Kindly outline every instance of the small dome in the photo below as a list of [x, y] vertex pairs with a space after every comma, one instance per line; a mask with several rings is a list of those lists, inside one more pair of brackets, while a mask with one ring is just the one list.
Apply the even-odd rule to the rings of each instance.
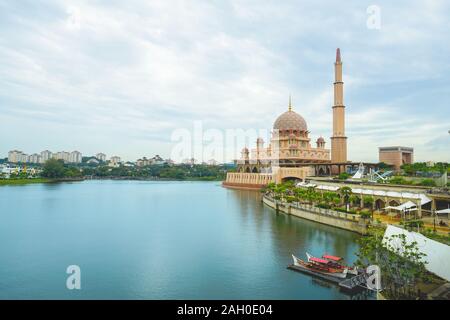
[[242, 150], [243, 153], [248, 153], [249, 151], [247, 147], [244, 147]]
[[301, 116], [297, 113], [291, 110], [289, 110], [281, 115], [277, 118], [274, 124], [273, 129], [278, 130], [290, 130], [307, 131], [307, 126], [306, 122], [302, 116]]
[[319, 137], [317, 140], [318, 143], [322, 143], [325, 142], [325, 141], [323, 137]]

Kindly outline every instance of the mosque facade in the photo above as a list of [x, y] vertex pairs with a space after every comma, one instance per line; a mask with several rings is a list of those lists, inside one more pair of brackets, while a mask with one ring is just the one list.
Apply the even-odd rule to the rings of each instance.
[[287, 179], [304, 180], [309, 176], [334, 174], [341, 172], [347, 162], [347, 138], [345, 134], [345, 111], [342, 75], [342, 63], [339, 47], [336, 52], [335, 71], [333, 117], [331, 144], [331, 150], [326, 148], [326, 142], [322, 136], [312, 143], [306, 120], [300, 114], [295, 111], [289, 98], [288, 110], [279, 116], [274, 122], [272, 134], [267, 146], [262, 138], [256, 139], [256, 147], [250, 150], [246, 147], [242, 149], [240, 159], [235, 160], [236, 166], [236, 172], [229, 172], [223, 186], [242, 188], [259, 188], [271, 182], [279, 183]]

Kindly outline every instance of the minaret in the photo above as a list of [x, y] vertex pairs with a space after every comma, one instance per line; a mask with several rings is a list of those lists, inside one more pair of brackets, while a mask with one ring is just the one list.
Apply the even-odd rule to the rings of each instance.
[[331, 138], [331, 163], [338, 163], [347, 162], [347, 138], [345, 135], [345, 108], [343, 98], [342, 64], [340, 52], [339, 47], [336, 52], [335, 72], [334, 93], [333, 118], [333, 135]]

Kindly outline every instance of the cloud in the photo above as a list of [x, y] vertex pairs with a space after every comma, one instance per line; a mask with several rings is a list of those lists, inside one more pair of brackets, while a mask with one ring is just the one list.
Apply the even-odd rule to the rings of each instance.
[[[176, 128], [192, 128], [193, 121], [202, 120], [205, 128], [239, 128], [270, 129], [276, 117], [286, 110], [288, 95], [292, 93], [295, 109], [307, 119], [312, 139], [331, 136], [331, 116], [334, 49], [341, 46], [344, 62], [345, 92], [350, 158], [377, 161], [377, 146], [389, 144], [403, 144], [415, 147], [418, 160], [430, 160], [429, 142], [438, 138], [448, 121], [442, 114], [448, 112], [449, 90], [450, 48], [447, 39], [449, 4], [444, 1], [378, 1], [382, 14], [381, 30], [366, 29], [366, 4], [359, 1], [317, 3], [301, 1], [154, 1], [60, 1], [46, 0], [37, 5], [34, 1], [0, 2], [0, 112], [4, 120], [0, 129], [0, 154], [6, 154], [9, 149], [21, 148], [28, 152], [73, 147], [88, 154], [97, 152], [116, 153], [129, 160], [156, 152], [169, 157], [171, 147], [170, 136]], [[436, 147], [431, 158], [448, 161], [448, 151]]]

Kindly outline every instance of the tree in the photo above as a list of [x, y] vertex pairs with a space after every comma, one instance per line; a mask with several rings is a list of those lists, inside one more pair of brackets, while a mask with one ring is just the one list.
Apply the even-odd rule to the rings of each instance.
[[371, 218], [373, 221], [373, 210], [374, 198], [370, 196], [365, 196], [364, 195], [363, 200], [364, 203], [369, 205], [370, 206], [371, 214]]
[[306, 194], [305, 190], [302, 188], [296, 188], [295, 187], [294, 192], [296, 199], [296, 201], [299, 202], [305, 198], [305, 194]]
[[313, 202], [316, 198], [317, 200], [317, 192], [315, 191], [315, 187], [308, 187], [308, 188], [306, 192], [306, 197], [308, 200], [310, 205], [312, 205]]
[[350, 195], [352, 195], [352, 189], [349, 187], [344, 186], [339, 189], [338, 192], [343, 198], [347, 209], [347, 208], [349, 201]]
[[360, 246], [357, 254], [358, 258], [356, 265], [364, 267], [371, 265], [378, 265], [381, 270], [382, 287], [386, 295], [392, 299], [408, 299], [417, 297], [417, 284], [421, 281], [428, 281], [428, 276], [425, 267], [426, 262], [423, 260], [426, 255], [420, 251], [416, 242], [412, 242], [408, 243], [404, 234], [393, 235], [383, 240], [384, 229], [379, 228], [372, 228], [369, 235], [361, 237], [358, 241]]
[[67, 177], [75, 178], [76, 177], [81, 177], [81, 171], [78, 169], [74, 167], [70, 167], [70, 168], [65, 169], [64, 176]]
[[378, 168], [382, 170], [391, 169], [392, 167], [392, 165], [389, 165], [383, 162], [379, 162], [377, 165]]
[[65, 169], [64, 164], [62, 160], [50, 159], [45, 162], [45, 163], [43, 167], [42, 175], [43, 177], [52, 178], [63, 178], [65, 175]]
[[352, 207], [354, 204], [358, 199], [358, 197], [356, 195], [352, 194], [349, 196], [349, 202]]
[[335, 198], [335, 194], [334, 192], [326, 191], [325, 193], [324, 191], [323, 198], [327, 205], [331, 205], [333, 202], [334, 196]]
[[351, 175], [346, 172], [343, 172], [339, 174], [338, 177], [339, 180], [345, 180], [349, 178], [350, 176]]

